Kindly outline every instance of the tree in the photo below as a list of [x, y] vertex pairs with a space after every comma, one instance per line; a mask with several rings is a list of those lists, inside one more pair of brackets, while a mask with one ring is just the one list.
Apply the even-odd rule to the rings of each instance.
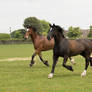
[[16, 38], [20, 39], [24, 38], [25, 32], [26, 32], [25, 29], [20, 29], [13, 31], [11, 34], [11, 38]]
[[29, 17], [25, 19], [24, 22], [23, 26], [26, 28], [30, 27], [34, 27], [37, 31], [41, 32], [42, 31], [41, 28], [41, 24], [39, 20], [35, 17]]
[[5, 40], [10, 39], [10, 34], [2, 33], [0, 33], [0, 40]]
[[69, 27], [69, 32], [67, 34], [68, 37], [71, 38], [77, 38], [81, 37], [82, 33], [79, 27], [71, 27], [73, 26]]
[[90, 26], [90, 31], [87, 36], [88, 38], [92, 38], [92, 26]]
[[50, 27], [49, 26], [50, 23], [44, 20], [40, 20], [41, 25], [42, 27], [41, 26], [42, 30], [42, 34], [44, 35], [47, 35], [47, 33]]
[[36, 17], [29, 17], [25, 19], [24, 22], [23, 26], [26, 28], [30, 27], [34, 27], [37, 31], [45, 35], [46, 35], [46, 34], [49, 29], [49, 22], [48, 22], [44, 20], [37, 19]]

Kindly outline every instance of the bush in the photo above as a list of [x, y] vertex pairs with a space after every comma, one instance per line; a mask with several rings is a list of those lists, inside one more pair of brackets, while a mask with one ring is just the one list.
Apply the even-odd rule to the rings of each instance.
[[10, 34], [2, 33], [0, 33], [0, 40], [6, 40], [10, 39]]
[[23, 29], [19, 29], [14, 31], [11, 33], [11, 38], [17, 39], [15, 38], [19, 39], [23, 39], [26, 31]]
[[92, 26], [90, 26], [90, 31], [87, 36], [88, 38], [92, 38]]
[[69, 27], [69, 32], [67, 34], [68, 37], [71, 38], [80, 38], [82, 34], [82, 33], [79, 27], [71, 27], [73, 26]]

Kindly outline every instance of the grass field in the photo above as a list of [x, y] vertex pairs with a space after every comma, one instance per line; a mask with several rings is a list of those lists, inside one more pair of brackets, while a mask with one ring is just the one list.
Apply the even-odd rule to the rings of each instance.
[[[73, 65], [74, 71], [74, 72], [69, 71], [64, 68], [61, 66], [62, 62], [62, 60], [63, 59], [59, 58], [58, 63], [55, 70], [55, 74], [53, 78], [52, 79], [48, 79], [47, 77], [51, 70], [52, 60], [52, 51], [46, 51], [48, 52], [43, 52], [43, 58], [48, 60], [50, 64], [50, 67], [46, 67], [42, 62], [41, 63], [38, 57], [35, 58], [36, 64], [32, 67], [30, 69], [29, 65], [30, 61], [21, 61], [23, 60], [10, 62], [8, 61], [0, 61], [0, 92], [91, 92], [92, 90], [92, 71], [90, 67], [90, 65], [87, 72], [87, 76], [82, 78], [81, 78], [80, 74], [83, 72], [84, 68], [84, 63], [85, 65], [84, 59], [80, 56], [74, 57], [77, 64], [75, 65]], [[0, 59], [3, 59], [17, 57], [31, 57], [34, 50], [32, 45], [28, 44], [23, 44], [25, 45], [0, 45]], [[69, 60], [68, 60], [67, 64], [72, 65]]]

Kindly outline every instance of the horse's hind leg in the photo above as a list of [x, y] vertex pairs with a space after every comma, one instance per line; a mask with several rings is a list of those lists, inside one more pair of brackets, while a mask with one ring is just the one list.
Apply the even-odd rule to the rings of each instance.
[[92, 57], [90, 57], [90, 65], [92, 69]]
[[89, 64], [90, 58], [91, 57], [86, 57], [85, 60], [85, 69], [83, 73], [82, 71], [81, 77], [86, 76], [86, 72]]
[[34, 63], [34, 60], [33, 60], [36, 55], [36, 54], [35, 52], [32, 56], [32, 59], [30, 63], [30, 67], [32, 67]]
[[68, 57], [66, 56], [64, 56], [63, 65], [63, 67], [67, 68], [68, 70], [73, 71], [72, 66], [66, 65], [66, 64]]
[[47, 66], [49, 66], [48, 61], [44, 61], [42, 58], [41, 52], [39, 55], [40, 60]]

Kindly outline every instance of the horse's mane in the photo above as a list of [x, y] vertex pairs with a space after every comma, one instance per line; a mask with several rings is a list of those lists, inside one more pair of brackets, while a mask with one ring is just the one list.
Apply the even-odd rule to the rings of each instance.
[[35, 32], [40, 36], [42, 36], [37, 29], [38, 28], [32, 27], [33, 31]]
[[64, 38], [64, 29], [58, 25], [55, 25], [55, 26], [58, 31], [58, 33], [59, 31]]
[[64, 31], [65, 30], [58, 25], [55, 25], [55, 26], [59, 32], [63, 33]]

